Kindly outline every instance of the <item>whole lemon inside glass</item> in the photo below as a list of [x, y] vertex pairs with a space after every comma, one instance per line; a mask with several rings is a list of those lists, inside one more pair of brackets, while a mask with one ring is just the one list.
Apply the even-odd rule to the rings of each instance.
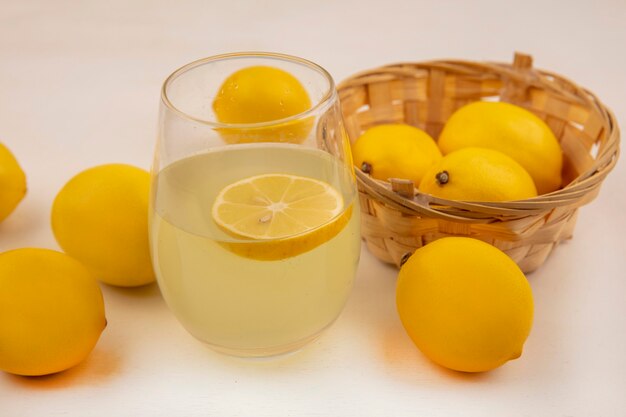
[[519, 357], [531, 329], [533, 316], [533, 302], [531, 288], [524, 275], [512, 259], [496, 248], [482, 241], [461, 237], [449, 237], [437, 240], [417, 250], [401, 268], [398, 278], [396, 293], [397, 310], [404, 327], [416, 346], [432, 361], [450, 369], [468, 372], [479, 372], [491, 370]]
[[[219, 122], [229, 124], [254, 124], [277, 121], [305, 112], [311, 108], [311, 102], [308, 92], [299, 80], [287, 71], [269, 66], [252, 66], [237, 71], [230, 75], [222, 84], [213, 102], [213, 110]], [[306, 139], [313, 125], [313, 120], [308, 118], [293, 120], [288, 120], [265, 126], [254, 126], [223, 128], [218, 129], [225, 141], [229, 143], [270, 142], [278, 142], [301, 143]]]
[[106, 325], [105, 313], [102, 294], [94, 276], [79, 262], [64, 254], [51, 250], [27, 248], [10, 251], [0, 254], [0, 369], [13, 374], [33, 376], [60, 372], [78, 364], [92, 351]]
[[533, 180], [527, 171], [513, 159], [498, 151], [482, 148], [462, 148], [443, 157], [439, 163], [431, 167], [424, 175], [419, 187], [421, 192], [451, 200], [478, 201], [507, 201], [520, 200], [535, 197], [537, 193]]
[[515, 160], [526, 169], [533, 179], [539, 194], [544, 194], [561, 188], [563, 159], [561, 147], [557, 139], [545, 122], [531, 112], [521, 107], [503, 102], [475, 102], [460, 108], [448, 119], [438, 140], [438, 144], [444, 155], [464, 147], [480, 147], [493, 149], [504, 153]]
[[107, 164], [88, 169], [76, 175], [63, 187], [54, 200], [51, 217], [52, 227], [56, 240], [66, 253], [80, 261], [100, 280], [108, 284], [129, 287], [151, 283], [155, 279], [150, 256], [148, 236], [148, 208], [150, 181], [150, 176], [147, 171], [133, 166], [122, 164]]
[[401, 124], [385, 124], [373, 127], [367, 130], [357, 139], [352, 148], [352, 152], [355, 165], [363, 171], [380, 180], [387, 181], [391, 178], [410, 179], [417, 186], [427, 169], [441, 159], [441, 153], [433, 139], [425, 132], [413, 126]]
[[16, 159], [7, 147], [0, 143], [0, 221], [4, 220], [7, 216], [13, 212], [16, 207], [23, 198], [26, 192], [26, 177]]

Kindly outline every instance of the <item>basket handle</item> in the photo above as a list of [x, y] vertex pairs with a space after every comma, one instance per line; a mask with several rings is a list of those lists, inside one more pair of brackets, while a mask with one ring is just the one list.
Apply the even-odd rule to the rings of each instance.
[[533, 78], [532, 66], [533, 60], [531, 55], [518, 52], [515, 52], [512, 67], [513, 73], [516, 76], [510, 76], [506, 78], [501, 94], [502, 101], [517, 103], [522, 103], [528, 101], [528, 91], [529, 87], [532, 83], [530, 79]]

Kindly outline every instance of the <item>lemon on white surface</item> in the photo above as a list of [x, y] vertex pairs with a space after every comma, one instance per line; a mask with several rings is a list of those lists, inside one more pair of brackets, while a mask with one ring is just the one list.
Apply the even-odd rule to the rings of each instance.
[[55, 238], [64, 252], [80, 261], [100, 280], [108, 284], [127, 287], [133, 287], [151, 283], [155, 279], [150, 256], [148, 238], [148, 208], [150, 177], [148, 172], [140, 168], [124, 164], [107, 164], [90, 168], [78, 174], [68, 181], [55, 198], [51, 213], [51, 223]]
[[23, 248], [0, 254], [0, 369], [13, 374], [32, 376], [51, 374], [71, 368], [80, 362], [92, 351], [106, 325], [103, 297], [95, 277], [80, 263], [71, 257], [57, 251], [35, 248]]
[[0, 143], [0, 222], [12, 213], [23, 198], [26, 193], [27, 188], [25, 175], [13, 154], [7, 147]]

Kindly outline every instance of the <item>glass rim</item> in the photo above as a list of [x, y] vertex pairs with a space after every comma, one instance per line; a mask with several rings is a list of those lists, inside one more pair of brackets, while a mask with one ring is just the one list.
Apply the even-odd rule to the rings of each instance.
[[[205, 125], [217, 128], [226, 129], [247, 129], [264, 128], [295, 121], [307, 118], [315, 114], [333, 100], [337, 96], [336, 87], [333, 79], [329, 72], [319, 65], [306, 59], [291, 55], [271, 52], [264, 52], [249, 51], [245, 52], [237, 52], [214, 55], [196, 60], [186, 64], [173, 71], [165, 80], [162, 85], [161, 92], [161, 101], [166, 107], [183, 118]], [[208, 63], [239, 58], [255, 58], [271, 58], [300, 64], [318, 72], [325, 78], [328, 83], [328, 90], [318, 102], [305, 111], [283, 118], [264, 122], [246, 123], [226, 123], [199, 118], [191, 115], [183, 111], [173, 104], [167, 94], [167, 90], [171, 83], [181, 75], [197, 67]]]

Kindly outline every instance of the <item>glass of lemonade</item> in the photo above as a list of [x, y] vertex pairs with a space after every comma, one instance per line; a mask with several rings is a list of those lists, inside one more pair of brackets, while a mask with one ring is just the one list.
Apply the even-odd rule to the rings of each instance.
[[344, 130], [334, 82], [328, 72], [316, 64], [296, 57], [267, 53], [234, 53], [207, 58], [186, 65], [174, 72], [165, 82], [162, 90], [159, 131], [152, 174], [150, 233], [152, 257], [160, 289], [169, 307], [190, 333], [216, 350], [238, 356], [269, 356], [296, 350], [319, 335], [337, 318], [345, 304], [351, 289], [360, 253], [359, 208], [349, 144]]

